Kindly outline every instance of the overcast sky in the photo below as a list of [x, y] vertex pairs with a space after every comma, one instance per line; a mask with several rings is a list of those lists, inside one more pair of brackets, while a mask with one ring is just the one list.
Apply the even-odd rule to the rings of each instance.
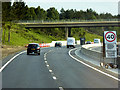
[[25, 4], [28, 5], [30, 7], [36, 7], [40, 6], [42, 8], [46, 10], [50, 8], [51, 7], [55, 7], [59, 12], [61, 8], [62, 8], [66, 9], [64, 10], [71, 9], [84, 10], [92, 8], [94, 10], [98, 13], [110, 13], [114, 15], [117, 15], [118, 13], [118, 3], [120, 0], [22, 0], [27, 3]]

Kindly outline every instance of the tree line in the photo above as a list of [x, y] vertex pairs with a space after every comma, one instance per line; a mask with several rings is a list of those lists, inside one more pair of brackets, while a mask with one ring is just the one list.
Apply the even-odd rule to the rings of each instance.
[[27, 5], [21, 0], [17, 1], [19, 2], [13, 2], [13, 4], [10, 2], [2, 2], [2, 21], [12, 21], [17, 20], [15, 21], [22, 20], [41, 20], [46, 21], [61, 20], [89, 20], [104, 19], [115, 19], [119, 17], [119, 15], [113, 15], [110, 13], [101, 13], [99, 14], [95, 11], [90, 8], [85, 11], [82, 10], [78, 11], [75, 9], [74, 10], [72, 9], [64, 10], [64, 8], [61, 9], [59, 13], [55, 7], [50, 7], [49, 9], [45, 10], [39, 6], [37, 8], [33, 7], [28, 7], [28, 5]]

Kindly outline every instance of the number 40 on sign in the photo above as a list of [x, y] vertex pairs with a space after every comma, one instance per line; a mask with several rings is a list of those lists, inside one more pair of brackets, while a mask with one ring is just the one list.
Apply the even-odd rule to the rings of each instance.
[[117, 42], [116, 38], [117, 40], [116, 31], [104, 31], [105, 44], [106, 43], [116, 43]]

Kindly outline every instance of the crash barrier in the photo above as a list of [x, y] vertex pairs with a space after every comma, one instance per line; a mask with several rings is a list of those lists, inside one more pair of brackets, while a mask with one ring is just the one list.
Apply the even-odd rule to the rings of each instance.
[[[39, 43], [40, 47], [50, 47], [51, 45], [51, 43], [40, 43], [40, 45]], [[24, 46], [27, 48], [28, 46], [28, 44]]]
[[96, 61], [107, 63], [114, 63], [118, 64], [119, 57], [116, 59], [109, 59], [104, 57], [103, 59], [103, 53], [101, 51], [91, 50], [90, 48], [96, 47], [100, 47], [103, 45], [97, 44], [99, 45], [95, 44], [91, 44], [89, 45], [83, 45], [81, 49], [81, 53], [88, 56], [90, 58], [91, 58]]
[[29, 47], [28, 46], [28, 45], [29, 44], [25, 45], [25, 48]]
[[42, 43], [38, 45], [40, 45], [40, 47], [50, 47], [50, 44], [48, 43]]
[[91, 45], [82, 45], [81, 52], [82, 53], [85, 55], [87, 55], [89, 57], [94, 59], [95, 60], [100, 60], [102, 56], [102, 53], [99, 51], [91, 50], [92, 47], [98, 47], [99, 46], [100, 47], [102, 45], [98, 44], [99, 45], [93, 44], [89, 44]]

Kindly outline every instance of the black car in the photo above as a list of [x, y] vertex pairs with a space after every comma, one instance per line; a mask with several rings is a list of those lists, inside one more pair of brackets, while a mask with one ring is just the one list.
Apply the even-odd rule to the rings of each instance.
[[55, 45], [56, 48], [57, 46], [60, 47], [62, 46], [62, 43], [60, 42], [56, 42]]
[[34, 52], [35, 53], [39, 55], [40, 55], [40, 47], [38, 43], [30, 43], [27, 48], [27, 55], [29, 55], [29, 54]]

